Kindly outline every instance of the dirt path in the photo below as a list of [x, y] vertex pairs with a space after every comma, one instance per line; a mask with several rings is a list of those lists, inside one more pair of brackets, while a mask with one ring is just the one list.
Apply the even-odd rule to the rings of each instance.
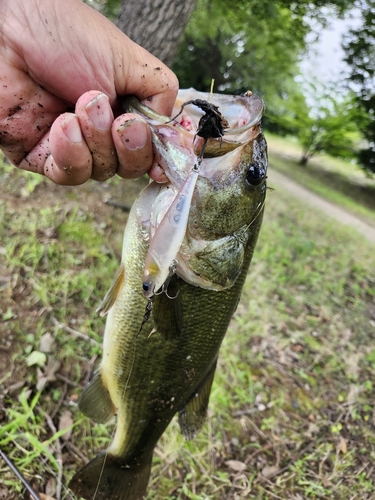
[[289, 178], [271, 168], [269, 172], [269, 185], [272, 186], [281, 188], [287, 191], [295, 197], [302, 200], [308, 204], [322, 211], [342, 224], [352, 227], [356, 230], [372, 243], [375, 244], [375, 228], [336, 205], [311, 192]]

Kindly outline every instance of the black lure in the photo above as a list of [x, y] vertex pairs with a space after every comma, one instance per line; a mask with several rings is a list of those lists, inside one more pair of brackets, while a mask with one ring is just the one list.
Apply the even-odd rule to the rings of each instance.
[[222, 138], [226, 129], [229, 128], [229, 123], [221, 114], [218, 107], [202, 99], [196, 99], [185, 102], [182, 106], [180, 111], [171, 121], [175, 120], [182, 112], [185, 106], [192, 104], [200, 108], [205, 114], [200, 118], [196, 135], [205, 139], [214, 138]]

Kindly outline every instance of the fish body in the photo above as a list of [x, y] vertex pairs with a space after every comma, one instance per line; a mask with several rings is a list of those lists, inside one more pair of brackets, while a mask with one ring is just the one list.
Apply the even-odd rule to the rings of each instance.
[[[166, 117], [154, 117], [149, 113], [157, 159], [168, 175], [170, 183], [161, 185], [153, 182], [144, 189], [132, 207], [124, 236], [121, 267], [103, 309], [109, 309], [103, 343], [103, 356], [99, 371], [81, 397], [80, 409], [97, 422], [104, 422], [117, 413], [116, 433], [110, 447], [77, 472], [69, 486], [77, 495], [89, 500], [141, 500], [146, 493], [154, 448], [175, 414], [179, 413], [179, 423], [185, 438], [192, 439], [204, 422], [220, 347], [232, 316], [237, 306], [261, 225], [266, 188], [265, 173], [267, 167], [266, 144], [259, 125], [263, 104], [256, 96], [247, 97], [252, 102], [246, 106], [231, 97], [236, 110], [225, 111], [226, 96], [215, 99], [215, 93], [212, 98], [234, 130], [243, 127], [241, 113], [248, 124], [254, 119], [254, 124], [238, 136], [228, 134], [228, 142], [221, 145], [227, 152], [218, 157], [212, 151], [220, 151], [220, 138], [207, 145], [209, 158], [203, 159], [194, 188], [184, 238], [176, 252], [177, 269], [168, 282], [167, 293], [154, 294], [148, 312], [142, 284], [146, 259], [149, 249], [168, 210], [189, 175], [200, 150], [193, 138], [202, 112], [186, 111], [180, 118], [180, 122], [168, 124]], [[176, 109], [180, 108], [183, 102], [193, 98], [209, 99], [209, 95], [191, 91], [180, 94]], [[257, 171], [258, 179], [250, 171], [251, 166]], [[255, 117], [251, 107], [255, 107], [259, 116]]]

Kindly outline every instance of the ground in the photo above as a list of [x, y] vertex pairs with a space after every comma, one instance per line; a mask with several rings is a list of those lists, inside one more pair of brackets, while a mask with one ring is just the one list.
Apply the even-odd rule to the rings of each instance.
[[[239, 305], [223, 345], [206, 426], [193, 442], [184, 443], [174, 421], [156, 450], [148, 499], [205, 500], [280, 499], [303, 500], [307, 498], [372, 499], [375, 480], [375, 415], [373, 382], [375, 373], [375, 261], [373, 245], [352, 228], [344, 228], [319, 212], [319, 200], [314, 197], [312, 207], [292, 198], [287, 190], [293, 183], [272, 173], [272, 161], [266, 214], [254, 261]], [[0, 307], [0, 449], [6, 453], [43, 498], [74, 499], [65, 486], [75, 470], [111, 441], [113, 426], [95, 425], [78, 413], [76, 401], [99, 361], [103, 319], [94, 314], [117, 269], [127, 212], [106, 203], [114, 200], [129, 207], [145, 181], [117, 181], [101, 184], [91, 182], [79, 188], [63, 188], [3, 165], [1, 175], [4, 185], [0, 205], [0, 284], [2, 297]], [[0, 462], [0, 498], [13, 500], [30, 497], [8, 466]], [[360, 218], [371, 225], [371, 217]]]

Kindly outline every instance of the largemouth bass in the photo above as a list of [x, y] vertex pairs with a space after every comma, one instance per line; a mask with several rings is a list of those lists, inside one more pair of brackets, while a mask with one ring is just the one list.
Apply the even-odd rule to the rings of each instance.
[[[171, 182], [162, 185], [152, 182], [142, 191], [131, 210], [124, 236], [121, 267], [100, 309], [108, 313], [103, 344], [103, 356], [99, 371], [82, 394], [79, 405], [83, 412], [97, 422], [105, 422], [117, 413], [116, 430], [112, 445], [75, 474], [69, 487], [80, 497], [90, 500], [142, 500], [146, 492], [154, 449], [159, 439], [177, 412], [182, 433], [189, 440], [200, 430], [205, 418], [220, 346], [238, 302], [261, 226], [266, 190], [267, 153], [266, 144], [260, 126], [263, 109], [262, 101], [250, 93], [238, 97], [201, 93], [190, 89], [179, 93], [175, 109], [176, 115], [185, 102], [201, 100], [215, 105], [223, 118], [220, 134], [200, 133], [207, 114], [201, 107], [191, 104], [185, 106], [177, 121], [158, 115], [133, 100], [128, 101], [128, 110], [142, 112], [149, 120], [157, 159]], [[158, 262], [153, 288], [148, 288], [146, 260], [151, 247], [155, 249], [154, 259]], [[178, 196], [183, 196], [184, 191], [189, 191], [188, 210], [179, 208]], [[167, 281], [156, 284], [161, 268], [167, 269]], [[198, 161], [199, 167], [193, 178], [192, 170]], [[171, 219], [171, 210], [177, 210]], [[200, 157], [205, 144], [204, 155]]]

